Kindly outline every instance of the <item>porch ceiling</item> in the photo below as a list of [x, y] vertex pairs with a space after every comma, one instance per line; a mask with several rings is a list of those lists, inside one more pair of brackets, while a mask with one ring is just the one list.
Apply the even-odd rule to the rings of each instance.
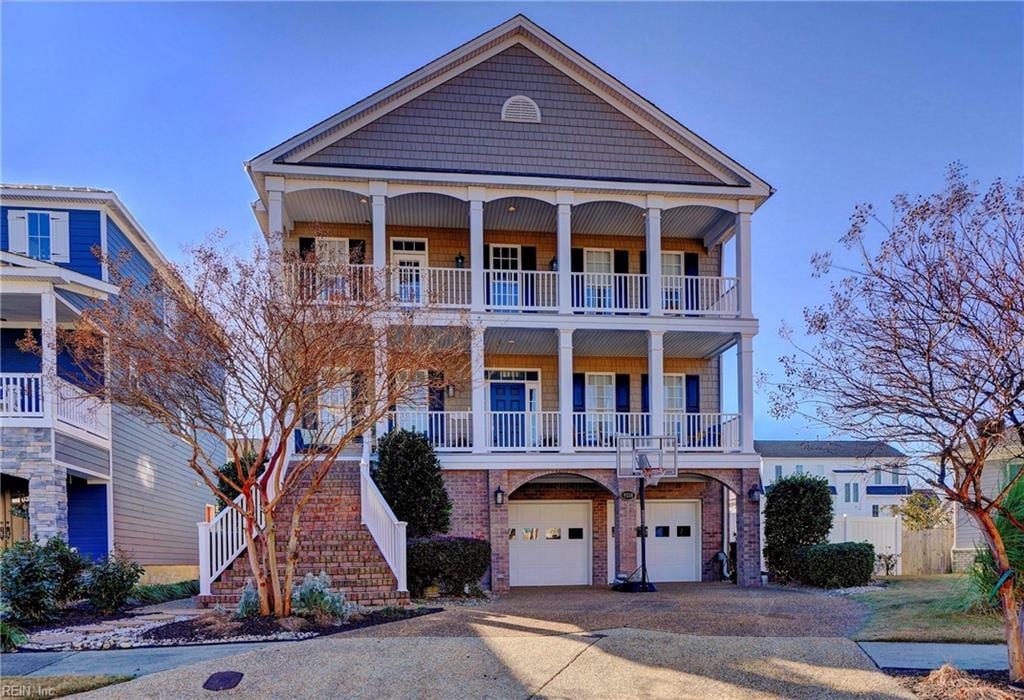
[[[614, 330], [575, 330], [573, 338], [574, 357], [648, 357], [648, 335], [646, 331]], [[485, 352], [491, 354], [526, 355], [558, 355], [558, 332], [554, 330], [499, 327], [485, 330]], [[667, 332], [664, 337], [664, 357], [669, 358], [702, 358], [715, 356], [735, 341], [731, 333], [685, 332]]]
[[[368, 197], [346, 191], [329, 189], [311, 189], [287, 193], [284, 200], [286, 214], [291, 221], [355, 224], [371, 224], [372, 208]], [[469, 206], [467, 202], [442, 195], [427, 193], [413, 193], [388, 198], [386, 210], [387, 225], [432, 228], [469, 229]], [[573, 206], [571, 229], [576, 234], [631, 236], [645, 236], [644, 212], [640, 208], [623, 203], [599, 201]], [[507, 231], [555, 232], [557, 227], [557, 210], [555, 206], [535, 199], [514, 197], [487, 202], [484, 206], [484, 230]], [[707, 233], [729, 225], [733, 215], [723, 210], [705, 206], [685, 206], [664, 210], [662, 216], [662, 235], [666, 238], [703, 238]]]
[[[41, 319], [41, 313], [40, 296], [31, 294], [17, 294], [5, 293], [0, 295], [0, 320], [10, 325], [21, 323], [39, 324]], [[72, 309], [58, 296], [56, 307], [57, 323], [72, 323], [77, 317], [77, 313]]]

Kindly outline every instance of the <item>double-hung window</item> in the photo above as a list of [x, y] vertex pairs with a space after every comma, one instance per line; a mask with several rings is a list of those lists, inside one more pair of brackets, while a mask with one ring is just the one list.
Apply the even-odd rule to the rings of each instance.
[[859, 482], [853, 481], [855, 482], [846, 482], [844, 485], [844, 502], [849, 503], [859, 503], [860, 495]]

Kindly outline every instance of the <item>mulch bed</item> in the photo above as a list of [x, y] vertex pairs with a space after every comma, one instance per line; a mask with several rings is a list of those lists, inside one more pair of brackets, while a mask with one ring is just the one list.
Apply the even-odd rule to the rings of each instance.
[[925, 700], [947, 700], [951, 699], [978, 700], [1024, 700], [1024, 689], [1017, 689], [1009, 684], [1009, 674], [1005, 671], [985, 671], [965, 672], [945, 665], [938, 670], [930, 672], [888, 670], [885, 672], [896, 678], [900, 685], [913, 693], [916, 697]]
[[290, 633], [300, 635], [304, 638], [333, 634], [440, 612], [444, 608], [420, 608], [409, 610], [394, 608], [387, 608], [364, 613], [353, 614], [346, 622], [334, 623], [322, 623], [297, 617], [281, 619], [270, 617], [253, 617], [238, 619], [229, 614], [211, 614], [158, 626], [144, 633], [140, 640], [158, 642], [172, 640], [184, 644], [229, 641], [239, 638], [269, 638]]

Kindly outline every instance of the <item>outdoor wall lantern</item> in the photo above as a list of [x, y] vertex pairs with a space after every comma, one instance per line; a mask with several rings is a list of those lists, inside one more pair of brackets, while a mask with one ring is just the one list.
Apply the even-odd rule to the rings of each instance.
[[748, 490], [748, 498], [751, 503], [759, 503], [761, 496], [761, 492], [760, 487], [755, 485]]
[[465, 259], [461, 251], [460, 251], [455, 258], [455, 262], [456, 268], [460, 269], [464, 268]]
[[550, 262], [549, 265], [551, 271], [556, 272], [558, 271], [558, 261], [556, 257], [553, 257]]
[[505, 493], [499, 485], [494, 492], [495, 504], [499, 506], [504, 504], [505, 497]]

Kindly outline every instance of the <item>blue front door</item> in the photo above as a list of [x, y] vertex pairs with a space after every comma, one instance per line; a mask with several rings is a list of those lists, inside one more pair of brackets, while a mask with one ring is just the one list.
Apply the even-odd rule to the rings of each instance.
[[492, 433], [495, 447], [525, 447], [526, 443], [525, 428], [526, 392], [524, 383], [495, 382], [490, 384], [490, 405], [492, 413]]

